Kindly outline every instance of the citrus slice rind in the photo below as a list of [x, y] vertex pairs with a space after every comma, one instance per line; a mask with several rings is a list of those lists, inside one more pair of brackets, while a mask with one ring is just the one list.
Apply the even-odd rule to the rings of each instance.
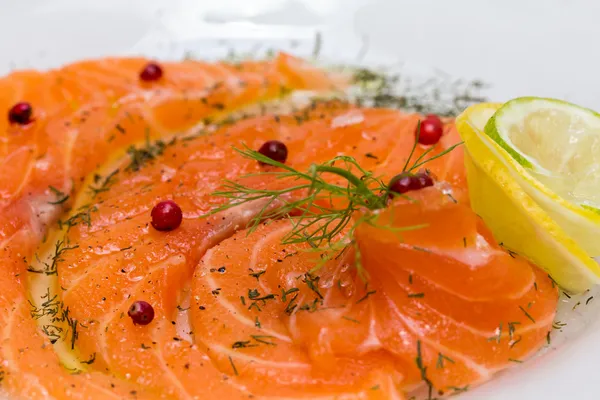
[[465, 159], [471, 204], [476, 213], [482, 217], [495, 236], [503, 245], [525, 257], [546, 270], [564, 289], [574, 292], [581, 292], [600, 282], [600, 267], [578, 243], [564, 231], [560, 225], [527, 193], [514, 177], [516, 172], [505, 159], [512, 159], [502, 148], [481, 131], [482, 121], [500, 106], [492, 104], [481, 104], [469, 108], [456, 120], [457, 127], [465, 143]]
[[[475, 128], [482, 133], [485, 126], [487, 136], [501, 147], [497, 152], [497, 156], [507, 167], [511, 171], [511, 175], [522, 189], [537, 202], [540, 207], [545, 210], [554, 221], [563, 228], [567, 235], [571, 236], [590, 256], [595, 257], [600, 256], [600, 209], [583, 204], [576, 204], [556, 193], [553, 188], [535, 178], [540, 176], [534, 171], [523, 166], [507, 149], [508, 144], [504, 142], [498, 142], [498, 137], [491, 130], [490, 126], [497, 126], [503, 119], [498, 117], [506, 107], [514, 109], [517, 104], [530, 102], [546, 104], [555, 102], [585, 115], [587, 119], [591, 119], [590, 113], [596, 114], [591, 111], [559, 101], [552, 101], [548, 99], [526, 98], [521, 98], [510, 101], [504, 105], [485, 103], [471, 107], [463, 114], [468, 115]], [[534, 107], [524, 106], [529, 110], [539, 108], [539, 105]], [[596, 189], [600, 195], [600, 184]], [[521, 116], [525, 112], [518, 112]]]
[[543, 183], [569, 202], [595, 209], [600, 208], [600, 118], [600, 114], [588, 109], [563, 101], [548, 98], [522, 97], [507, 102], [491, 117], [485, 126], [484, 132], [511, 155], [513, 159], [530, 172], [535, 179]]

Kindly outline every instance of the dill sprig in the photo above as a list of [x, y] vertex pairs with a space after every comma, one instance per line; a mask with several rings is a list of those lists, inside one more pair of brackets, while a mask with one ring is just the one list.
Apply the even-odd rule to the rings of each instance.
[[[292, 184], [280, 189], [255, 188], [229, 180], [225, 181], [223, 190], [217, 191], [212, 195], [229, 199], [229, 202], [211, 211], [210, 215], [250, 202], [265, 200], [265, 205], [249, 225], [250, 232], [257, 228], [261, 220], [287, 218], [292, 221], [293, 228], [283, 239], [283, 244], [308, 243], [314, 248], [319, 248], [324, 245], [330, 245], [333, 239], [342, 232], [352, 218], [353, 212], [361, 208], [374, 209], [385, 207], [385, 199], [377, 194], [387, 191], [385, 184], [371, 173], [361, 168], [353, 157], [339, 156], [321, 164], [312, 164], [305, 173], [288, 165], [280, 163], [246, 147], [245, 149], [234, 148], [243, 157], [278, 168], [280, 171], [264, 172], [259, 174], [282, 180], [287, 178]], [[336, 175], [346, 181], [346, 185], [331, 183], [325, 179], [325, 175]], [[337, 200], [344, 200], [348, 203], [345, 207], [336, 207], [331, 204]], [[301, 214], [295, 217], [289, 216], [299, 210]], [[355, 169], [362, 175], [358, 176], [352, 172]], [[254, 176], [248, 175], [242, 178]]]
[[[338, 257], [350, 246], [354, 247], [357, 253], [355, 262], [360, 274], [364, 278], [358, 250], [353, 238], [355, 229], [362, 223], [392, 231], [401, 239], [401, 232], [426, 227], [419, 225], [396, 227], [378, 224], [377, 220], [380, 215], [375, 211], [386, 207], [390, 195], [396, 196], [381, 179], [363, 168], [352, 156], [339, 156], [320, 164], [312, 164], [305, 173], [293, 167], [273, 160], [245, 146], [241, 149], [233, 147], [241, 156], [275, 168], [270, 171], [242, 176], [241, 179], [259, 176], [271, 177], [275, 180], [287, 180], [290, 184], [280, 189], [251, 187], [235, 181], [226, 180], [222, 190], [214, 192], [213, 196], [228, 199], [226, 203], [213, 209], [208, 215], [212, 215], [228, 209], [252, 202], [263, 202], [262, 208], [248, 224], [248, 234], [252, 233], [263, 220], [288, 218], [293, 227], [282, 239], [282, 244], [308, 244], [313, 251], [321, 252], [321, 261], [309, 272], [313, 273], [328, 261]], [[448, 153], [461, 144], [459, 143], [431, 157], [427, 157], [435, 146], [430, 147], [413, 161], [413, 156], [417, 147], [419, 128], [419, 124], [416, 129], [417, 137], [402, 172], [410, 173], [423, 165]], [[331, 179], [326, 178], [336, 177], [338, 183]]]
[[[261, 173], [279, 179], [289, 179], [291, 184], [281, 189], [263, 189], [246, 186], [239, 182], [225, 181], [223, 190], [215, 192], [214, 196], [230, 199], [227, 203], [212, 210], [210, 215], [251, 202], [263, 201], [264, 205], [248, 225], [248, 233], [252, 233], [263, 220], [287, 218], [292, 222], [292, 228], [282, 239], [282, 244], [293, 244], [308, 243], [312, 249], [326, 253], [319, 267], [350, 244], [353, 232], [359, 222], [375, 223], [376, 214], [365, 214], [352, 224], [354, 212], [360, 209], [374, 210], [384, 207], [386, 197], [377, 194], [388, 192], [385, 184], [371, 173], [361, 168], [354, 158], [346, 156], [339, 156], [322, 164], [312, 164], [305, 173], [288, 165], [277, 162], [247, 147], [243, 149], [235, 149], [241, 156], [278, 168], [279, 171]], [[325, 175], [340, 177], [347, 184], [343, 185], [329, 182], [325, 179]], [[345, 206], [335, 206], [336, 201], [345, 201]], [[356, 175], [353, 170], [359, 171], [360, 175]]]

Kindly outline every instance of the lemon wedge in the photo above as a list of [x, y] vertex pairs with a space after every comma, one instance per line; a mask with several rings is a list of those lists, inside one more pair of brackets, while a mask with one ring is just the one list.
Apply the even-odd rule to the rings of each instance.
[[[592, 244], [593, 238], [586, 236], [596, 225], [598, 214], [571, 203], [552, 191], [530, 174], [524, 162], [508, 152], [505, 146], [514, 147], [505, 140], [500, 145], [501, 131], [496, 128], [497, 135], [484, 133], [484, 128], [501, 123], [506, 120], [498, 120], [498, 116], [504, 105], [484, 103], [467, 108], [456, 120], [457, 129], [465, 143], [465, 157], [471, 206], [484, 220], [499, 242], [548, 271], [555, 281], [565, 289], [572, 292], [581, 292], [600, 282], [600, 267], [590, 256], [579, 239], [588, 244]], [[523, 146], [514, 151], [533, 165], [536, 158], [529, 156]], [[577, 226], [581, 220], [587, 221], [587, 231]], [[563, 225], [565, 221], [569, 229], [579, 233], [576, 239]]]
[[590, 110], [565, 102], [552, 99], [526, 97], [512, 100], [501, 106], [485, 125], [485, 133], [504, 149], [522, 168], [516, 178], [527, 193], [535, 199], [565, 231], [592, 256], [600, 256], [600, 160], [600, 115]]

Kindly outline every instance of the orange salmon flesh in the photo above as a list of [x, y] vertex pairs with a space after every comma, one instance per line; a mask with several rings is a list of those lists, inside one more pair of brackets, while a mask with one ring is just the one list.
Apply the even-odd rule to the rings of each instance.
[[[415, 132], [422, 116], [391, 109], [358, 107], [336, 97], [349, 85], [347, 78], [322, 70], [283, 52], [271, 60], [234, 63], [189, 61], [162, 63], [163, 77], [153, 83], [140, 80], [139, 73], [149, 59], [115, 58], [80, 62], [47, 72], [19, 71], [0, 79], [0, 109], [9, 110], [16, 102], [27, 101], [34, 107], [31, 122], [21, 125], [0, 117], [0, 393], [19, 399], [403, 399], [415, 389], [430, 398], [459, 393], [488, 380], [497, 372], [523, 362], [546, 343], [558, 303], [558, 290], [546, 273], [501, 247], [469, 205], [462, 146], [444, 152], [461, 142], [452, 120], [446, 120], [441, 140], [433, 146], [415, 145]], [[306, 195], [306, 191], [291, 191], [267, 204], [261, 199], [226, 208], [229, 198], [216, 195], [228, 182], [261, 191], [295, 187], [297, 179], [275, 179], [277, 169], [243, 156], [235, 149], [257, 149], [269, 139], [284, 142], [289, 153], [284, 164], [302, 172], [340, 156], [354, 157], [361, 168], [386, 183], [419, 156], [435, 158], [424, 166], [436, 184], [392, 199], [384, 209], [355, 211], [351, 218], [355, 226], [349, 244], [346, 226], [332, 240], [344, 249], [332, 258], [306, 241], [283, 244], [295, 227], [295, 217], [265, 220], [249, 228], [266, 208], [275, 209]], [[160, 231], [152, 227], [151, 209], [162, 200], [174, 200], [184, 213], [181, 225], [172, 231]], [[127, 311], [138, 299], [152, 304], [154, 319], [147, 325], [135, 324]], [[290, 100], [296, 93], [309, 91], [314, 98], [299, 106]], [[345, 185], [338, 175], [323, 175], [330, 185]], [[345, 202], [323, 199], [343, 209]]]

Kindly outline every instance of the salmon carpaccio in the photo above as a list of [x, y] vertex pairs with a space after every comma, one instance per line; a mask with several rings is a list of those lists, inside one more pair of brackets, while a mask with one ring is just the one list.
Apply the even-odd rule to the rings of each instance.
[[[269, 61], [236, 64], [187, 62], [162, 64], [165, 74], [160, 82], [140, 83], [137, 76], [146, 59], [117, 59], [83, 62], [45, 73], [19, 72], [2, 79], [2, 107], [25, 99], [33, 105], [35, 121], [22, 127], [1, 122], [0, 173], [0, 322], [0, 389], [16, 398], [49, 399], [143, 398], [190, 399], [300, 398], [321, 399], [402, 399], [407, 392], [424, 385], [426, 396], [458, 393], [491, 377], [493, 373], [525, 360], [546, 342], [557, 304], [557, 290], [547, 275], [524, 260], [504, 251], [469, 207], [461, 146], [426, 164], [437, 184], [391, 202], [386, 209], [376, 211], [378, 224], [359, 224], [355, 232], [355, 245], [325, 263], [309, 243], [282, 244], [282, 239], [295, 226], [288, 220], [270, 220], [251, 230], [245, 227], [266, 208], [274, 209], [307, 193], [294, 191], [269, 203], [263, 199], [210, 213], [230, 199], [214, 195], [227, 179], [263, 191], [295, 185], [295, 180], [275, 180], [269, 168], [242, 156], [235, 148], [259, 148], [266, 140], [281, 140], [288, 147], [287, 165], [302, 171], [340, 155], [353, 156], [362, 168], [387, 181], [430, 148], [417, 145], [411, 158], [419, 116], [393, 110], [356, 107], [340, 100], [315, 100], [300, 110], [274, 113], [264, 104], [296, 90], [327, 92], [341, 87], [343, 81], [284, 53]], [[183, 224], [171, 232], [156, 231], [150, 223], [153, 205], [170, 198], [183, 209]], [[135, 325], [128, 316], [129, 306], [139, 299], [151, 304], [156, 315], [149, 325]], [[436, 156], [460, 141], [450, 120], [441, 139], [427, 155]], [[397, 228], [420, 226], [399, 235]], [[363, 275], [355, 266], [359, 257]]]

